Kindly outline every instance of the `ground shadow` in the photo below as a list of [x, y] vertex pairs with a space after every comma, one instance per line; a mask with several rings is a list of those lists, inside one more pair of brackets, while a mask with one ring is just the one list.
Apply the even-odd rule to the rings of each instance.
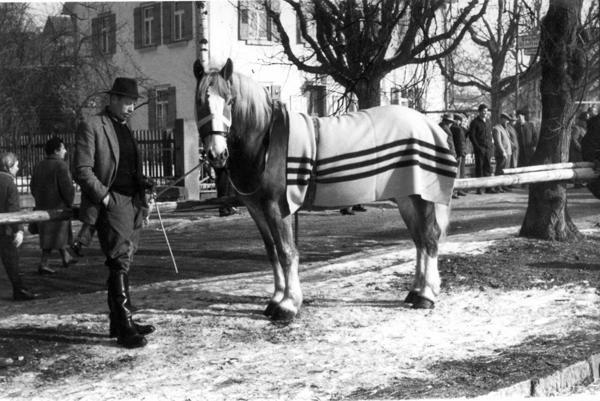
[[497, 350], [494, 356], [482, 356], [470, 359], [451, 360], [442, 360], [427, 367], [431, 374], [428, 379], [399, 378], [394, 380], [386, 386], [373, 388], [359, 388], [349, 395], [337, 399], [399, 399], [477, 397], [504, 388], [528, 379], [544, 377], [562, 368], [584, 359], [600, 348], [600, 336], [596, 333], [590, 333], [582, 331], [573, 331], [563, 336], [542, 336], [530, 337], [521, 343], [507, 348]]

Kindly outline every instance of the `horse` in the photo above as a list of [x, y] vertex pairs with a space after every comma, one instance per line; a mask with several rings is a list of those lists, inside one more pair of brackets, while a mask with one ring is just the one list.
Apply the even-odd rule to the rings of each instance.
[[[231, 183], [256, 224], [262, 238], [274, 277], [274, 291], [263, 313], [274, 321], [290, 321], [299, 313], [303, 298], [298, 272], [299, 254], [294, 238], [292, 215], [303, 203], [332, 208], [380, 200], [394, 200], [416, 246], [416, 269], [411, 287], [404, 301], [417, 309], [434, 309], [441, 283], [438, 268], [438, 245], [448, 226], [451, 198], [457, 163], [448, 148], [448, 136], [442, 129], [419, 112], [399, 106], [378, 107], [337, 117], [311, 117], [302, 113], [287, 113], [283, 104], [273, 101], [265, 89], [251, 78], [233, 71], [233, 62], [229, 58], [223, 68], [206, 70], [198, 59], [193, 66], [196, 83], [195, 106], [197, 127], [207, 158], [214, 168], [227, 168]], [[322, 144], [328, 142], [335, 148], [346, 143], [343, 136], [360, 126], [366, 126], [370, 137], [385, 132], [383, 144], [374, 144], [370, 138], [352, 151], [333, 149], [333, 155], [315, 159], [315, 155], [328, 153]], [[289, 154], [293, 143], [306, 135], [309, 130], [314, 135], [308, 140], [309, 156], [304, 150], [294, 156]], [[383, 176], [388, 180], [383, 190], [376, 188]], [[410, 170], [415, 177], [402, 178], [401, 171]], [[341, 132], [324, 132], [327, 127]], [[344, 175], [348, 168], [355, 170]]]

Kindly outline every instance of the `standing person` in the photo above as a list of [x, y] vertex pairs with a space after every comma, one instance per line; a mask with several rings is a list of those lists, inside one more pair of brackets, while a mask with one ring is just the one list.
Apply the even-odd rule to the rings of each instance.
[[[56, 136], [46, 141], [45, 148], [46, 157], [35, 166], [30, 183], [32, 194], [35, 200], [35, 210], [41, 210], [72, 208], [75, 193], [71, 176], [68, 165], [64, 160], [67, 151], [62, 140]], [[72, 228], [70, 220], [38, 222], [39, 236], [39, 242], [42, 252], [40, 264], [37, 271], [41, 274], [54, 274], [55, 270], [51, 269], [48, 264], [49, 257], [53, 249], [59, 250], [62, 261], [62, 266], [66, 268], [71, 264], [75, 263], [76, 259], [72, 257], [67, 249], [72, 240]]]
[[139, 97], [136, 79], [130, 78], [116, 78], [111, 89], [106, 92], [109, 96], [109, 104], [102, 112], [85, 120], [77, 129], [75, 161], [75, 181], [80, 185], [82, 193], [80, 213], [83, 221], [96, 226], [99, 243], [106, 258], [105, 264], [109, 271], [107, 283], [110, 326], [110, 337], [117, 337], [118, 344], [128, 348], [144, 347], [148, 342], [144, 336], [156, 330], [153, 326], [137, 324], [132, 319], [129, 290], [129, 272], [133, 256], [136, 252], [139, 240], [139, 233], [143, 220], [143, 209], [148, 206], [145, 201], [145, 178], [142, 174], [141, 160], [137, 144], [127, 123], [135, 108], [135, 103]]
[[[13, 288], [13, 300], [18, 301], [31, 300], [37, 297], [24, 286], [19, 270], [19, 259], [18, 248], [22, 245], [24, 234], [22, 224], [12, 224], [10, 225], [0, 225], [0, 258]], [[18, 190], [14, 180], [19, 169], [19, 163], [15, 154], [8, 152], [4, 152], [0, 154], [0, 213], [16, 212], [20, 210], [19, 197]]]
[[[454, 118], [455, 122], [450, 128], [451, 131], [458, 164], [458, 173], [457, 178], [464, 178], [465, 174], [465, 158], [467, 153], [466, 134], [465, 130], [463, 126], [463, 116], [459, 114], [454, 114]], [[466, 196], [466, 192], [459, 190], [455, 192], [457, 196]]]
[[[506, 168], [508, 161], [510, 161], [512, 154], [512, 147], [509, 134], [507, 128], [511, 120], [510, 116], [504, 113], [501, 113], [500, 122], [493, 127], [492, 132], [494, 140], [496, 166], [495, 175], [502, 175], [502, 170]], [[496, 192], [504, 192], [510, 189], [500, 186], [496, 188]]]
[[515, 129], [517, 133], [517, 137], [519, 150], [519, 156], [518, 165], [521, 167], [530, 165], [531, 159], [537, 146], [538, 139], [538, 135], [532, 123], [528, 120], [527, 112], [524, 110], [517, 110], [517, 121], [515, 124]]
[[[473, 144], [475, 160], [475, 177], [487, 177], [492, 175], [491, 159], [494, 152], [494, 146], [491, 132], [490, 123], [488, 119], [488, 108], [485, 104], [481, 104], [478, 108], [478, 114], [475, 119], [471, 122], [467, 135]], [[494, 193], [498, 192], [488, 187], [485, 191], [487, 193]], [[480, 187], [476, 194], [484, 193]]]
[[[450, 152], [456, 159], [456, 153], [454, 144], [453, 135], [450, 128], [455, 122], [452, 117], [448, 114], [443, 114], [439, 125], [444, 131], [446, 133], [448, 146]], [[455, 199], [459, 197], [456, 191], [454, 191], [451, 198]]]
[[518, 139], [516, 130], [514, 126], [515, 118], [511, 115], [510, 117], [511, 119], [509, 124], [507, 124], [506, 129], [509, 135], [512, 151], [511, 157], [507, 164], [507, 168], [514, 168], [518, 167], [519, 149]]
[[[225, 197], [234, 196], [235, 192], [230, 182], [227, 170], [224, 168], [220, 169], [215, 169], [215, 182], [217, 197]], [[219, 207], [219, 216], [224, 217], [236, 214], [238, 213], [238, 209], [230, 204], [225, 204]]]

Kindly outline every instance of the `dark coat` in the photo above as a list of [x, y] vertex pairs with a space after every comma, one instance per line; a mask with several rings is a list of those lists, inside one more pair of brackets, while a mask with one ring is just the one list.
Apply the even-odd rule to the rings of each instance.
[[[0, 171], [0, 213], [18, 212], [20, 209], [18, 189], [14, 181], [14, 177], [9, 173], [4, 171]], [[12, 224], [10, 225], [0, 225], [0, 235], [13, 236], [18, 231], [23, 231], [23, 224]]]
[[[107, 194], [116, 177], [119, 157], [119, 143], [112, 121], [105, 110], [81, 123], [77, 129], [74, 174], [74, 178], [81, 188], [81, 194], [80, 220], [89, 224], [95, 224], [102, 205], [102, 200]], [[134, 139], [138, 163], [137, 170], [139, 186], [138, 191], [140, 201], [145, 199], [142, 172], [142, 164], [137, 143]]]
[[447, 136], [447, 141], [449, 150], [451, 154], [455, 157], [457, 156], [454, 144], [453, 136], [451, 131], [449, 127], [447, 125], [440, 123], [439, 125], [445, 132]]
[[532, 123], [528, 121], [522, 124], [518, 122], [515, 124], [515, 128], [517, 135], [518, 144], [519, 150], [519, 157], [518, 166], [525, 166], [529, 165], [531, 159], [534, 153], [537, 146], [538, 140], [538, 136]]
[[474, 152], [482, 154], [493, 155], [494, 151], [494, 146], [492, 137], [491, 128], [489, 122], [482, 120], [478, 115], [471, 123], [469, 128], [468, 135], [469, 138], [473, 144]]
[[[61, 159], [56, 155], [50, 155], [36, 165], [32, 176], [30, 185], [32, 194], [35, 200], [35, 210], [62, 209], [72, 207], [75, 193], [71, 176], [67, 163]], [[60, 249], [72, 242], [71, 220], [62, 221], [50, 221], [38, 223], [40, 244], [40, 249]]]
[[456, 124], [453, 124], [450, 129], [451, 129], [453, 140], [454, 145], [457, 156], [461, 157], [465, 156], [467, 152], [466, 145], [466, 133], [465, 129], [461, 126]]
[[594, 116], [587, 120], [587, 128], [585, 136], [582, 138], [581, 142], [582, 156], [585, 161], [589, 161], [593, 162], [600, 159], [600, 116]]

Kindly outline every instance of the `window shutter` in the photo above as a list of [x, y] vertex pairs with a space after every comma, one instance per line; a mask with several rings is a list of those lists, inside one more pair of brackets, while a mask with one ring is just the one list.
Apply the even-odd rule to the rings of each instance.
[[138, 49], [142, 47], [142, 16], [141, 11], [142, 11], [140, 7], [134, 9], [134, 48]]
[[101, 38], [101, 29], [100, 18], [97, 17], [92, 19], [92, 36], [91, 34], [92, 50], [93, 54], [96, 55], [101, 54], [100, 40]]
[[249, 7], [247, 1], [239, 1], [238, 8], [238, 12], [239, 34], [239, 40], [247, 40], [249, 35]]
[[[276, 25], [273, 23], [272, 18], [267, 18], [267, 40], [279, 41], [279, 34]], [[271, 10], [276, 13], [280, 13], [280, 0], [270, 0], [269, 3]]]
[[191, 40], [193, 37], [193, 2], [182, 2], [180, 7], [184, 9], [183, 22], [183, 39], [187, 40]]
[[152, 32], [152, 45], [157, 46], [161, 44], [161, 14], [160, 16], [161, 4], [157, 2], [153, 7], [153, 11]]
[[111, 14], [110, 16], [109, 37], [109, 54], [115, 54], [116, 52], [116, 26], [117, 28], [116, 21], [116, 14]]
[[147, 91], [148, 95], [148, 128], [151, 130], [157, 130], [156, 117], [156, 100], [157, 92], [154, 88]]
[[167, 122], [167, 126], [173, 129], [175, 125], [175, 121], [177, 117], [176, 102], [176, 87], [173, 86], [168, 88], [168, 109]]
[[163, 43], [166, 44], [171, 43], [172, 39], [172, 21], [173, 17], [174, 9], [173, 5], [177, 3], [167, 2], [163, 2], [162, 14], [163, 28]]

